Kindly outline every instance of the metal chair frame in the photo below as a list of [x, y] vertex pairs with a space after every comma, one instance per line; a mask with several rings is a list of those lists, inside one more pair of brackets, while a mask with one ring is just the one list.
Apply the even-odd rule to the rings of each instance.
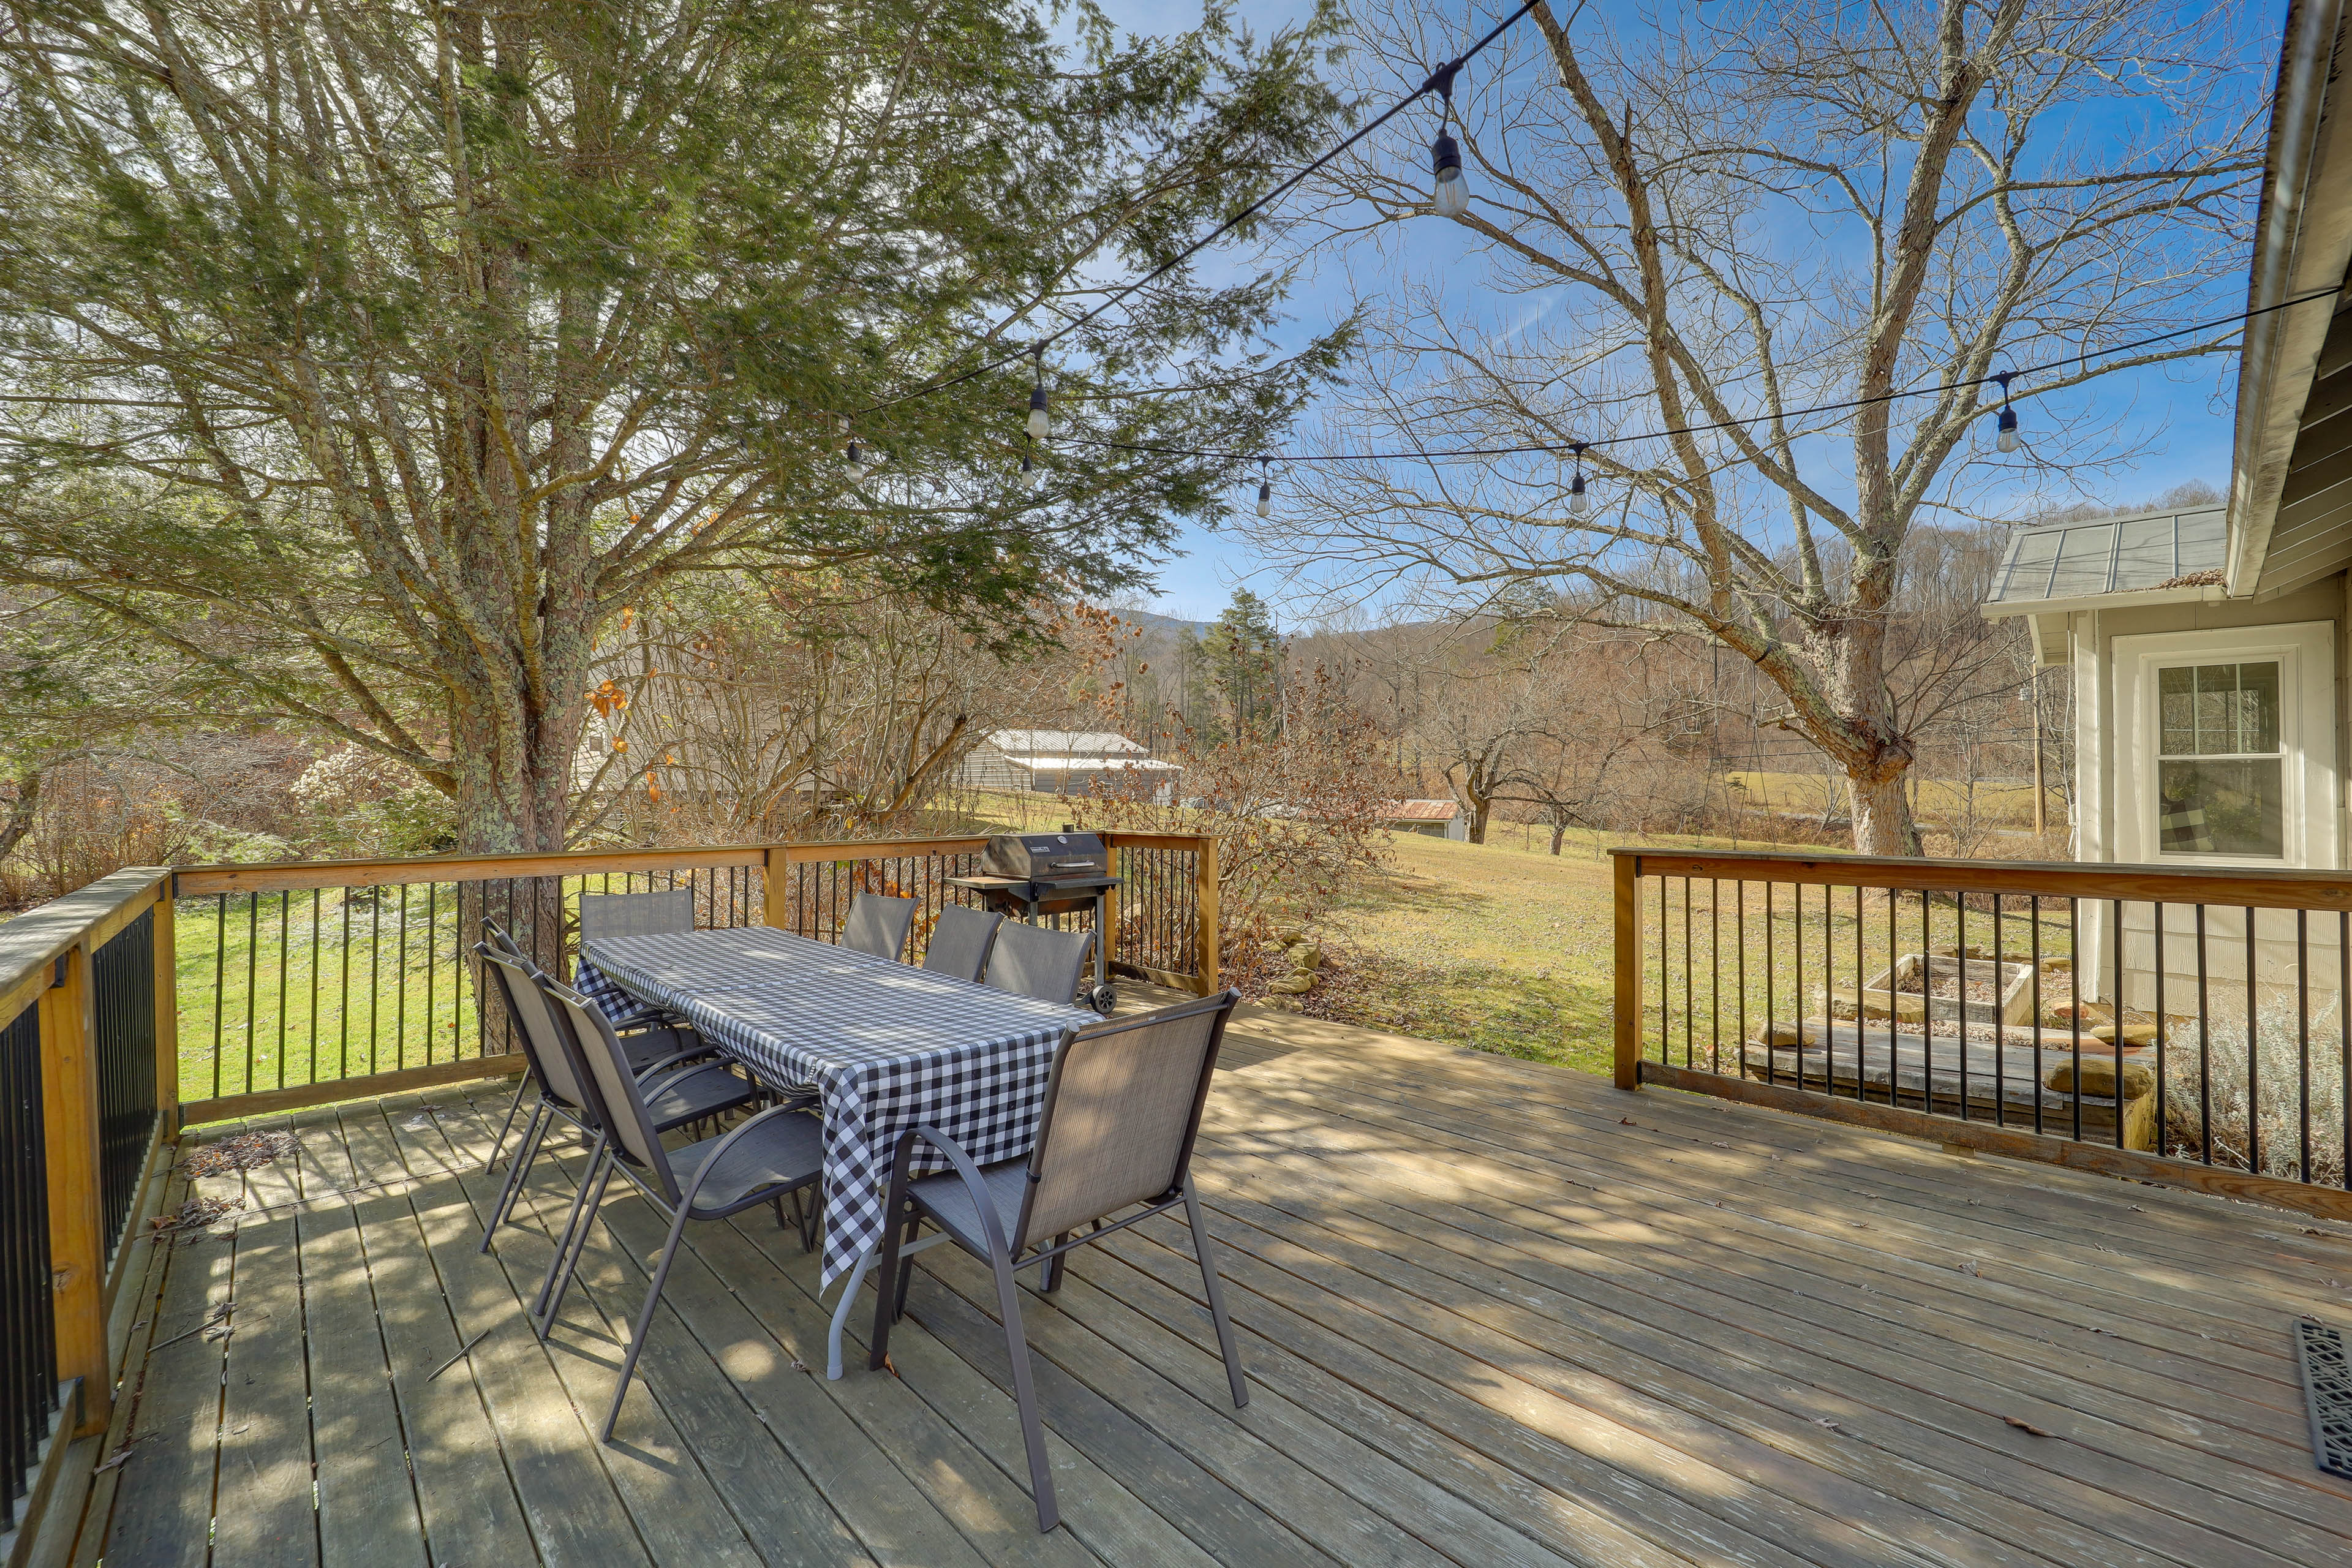
[[[877, 1281], [878, 1297], [868, 1365], [878, 1371], [885, 1363], [891, 1324], [903, 1313], [914, 1252], [950, 1240], [989, 1265], [993, 1274], [1041, 1533], [1058, 1524], [1058, 1511], [1032, 1379], [1015, 1276], [1021, 1268], [1040, 1266], [1042, 1291], [1057, 1291], [1068, 1253], [1179, 1205], [1184, 1208], [1235, 1407], [1247, 1405], [1248, 1387], [1189, 1169], [1226, 1024], [1239, 994], [1229, 990], [1217, 996], [1065, 1035], [1054, 1060], [1036, 1139], [1024, 1163], [1028, 1178], [1017, 1220], [1008, 1237], [982, 1169], [955, 1141], [928, 1124], [912, 1128], [898, 1139], [885, 1213], [890, 1221]], [[1074, 1048], [1120, 1033], [1183, 1020], [1207, 1012], [1214, 1015], [1186, 1126], [1172, 1165], [1176, 1178], [1169, 1189], [1115, 1222], [1097, 1215], [1084, 1236], [1065, 1230], [1042, 1247], [1027, 1234], [1045, 1163], [1053, 1158], [1053, 1127], [1066, 1065]], [[973, 1207], [982, 1234], [978, 1247], [941, 1225], [940, 1234], [918, 1239], [917, 1231], [930, 1211], [909, 1180], [917, 1143], [929, 1144], [948, 1161]]]
[[[587, 1237], [615, 1170], [624, 1175], [670, 1225], [635, 1322], [612, 1400], [599, 1432], [600, 1440], [609, 1443], [688, 1219], [722, 1220], [815, 1184], [822, 1180], [822, 1162], [792, 1180], [769, 1183], [714, 1209], [698, 1209], [695, 1200], [705, 1180], [719, 1168], [724, 1156], [759, 1129], [784, 1116], [805, 1115], [804, 1103], [788, 1103], [763, 1110], [716, 1141], [690, 1178], [681, 1184], [661, 1145], [658, 1128], [625, 1069], [626, 1058], [604, 1016], [578, 993], [542, 975], [538, 984], [559, 1005], [558, 1016], [576, 1050], [601, 1049], [617, 1068], [629, 1103], [614, 1108], [592, 1068], [586, 1079], [602, 1128], [533, 1311], [538, 1337], [544, 1342], [584, 1252]], [[592, 1025], [593, 1044], [579, 1040], [583, 1019]], [[630, 1119], [624, 1131], [616, 1119]]]

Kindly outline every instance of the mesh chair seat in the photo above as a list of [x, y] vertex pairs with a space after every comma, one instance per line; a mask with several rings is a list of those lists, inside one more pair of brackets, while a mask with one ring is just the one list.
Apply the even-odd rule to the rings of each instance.
[[671, 1079], [646, 1099], [646, 1108], [658, 1127], [668, 1130], [751, 1104], [759, 1099], [758, 1091], [744, 1079], [715, 1065], [684, 1073]]
[[668, 1162], [679, 1189], [694, 1191], [692, 1212], [696, 1217], [719, 1217], [756, 1205], [772, 1202], [780, 1192], [814, 1183], [821, 1176], [824, 1158], [822, 1124], [814, 1116], [793, 1113], [766, 1121], [719, 1154], [717, 1166], [706, 1173], [701, 1168], [726, 1138], [724, 1134], [668, 1152]]
[[[961, 1247], [984, 1260], [991, 1256], [985, 1230], [967, 1184], [952, 1170], [911, 1182], [908, 1194]], [[982, 1181], [996, 1213], [1001, 1235], [1010, 1237], [1016, 1233], [1028, 1183], [1028, 1159], [1024, 1156], [981, 1168]]]

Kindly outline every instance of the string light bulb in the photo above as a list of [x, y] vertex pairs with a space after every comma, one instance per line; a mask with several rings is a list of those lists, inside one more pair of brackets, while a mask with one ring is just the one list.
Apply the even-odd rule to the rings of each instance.
[[1045, 472], [1034, 463], [1030, 450], [1024, 447], [1021, 466], [1024, 485], [1033, 492], [1041, 488], [1045, 479]]
[[2002, 453], [2012, 453], [2020, 449], [2019, 419], [2010, 401], [2010, 384], [2012, 373], [2005, 373], [1993, 377], [2001, 389], [2002, 405], [1997, 419], [1997, 449]]
[[1585, 516], [1589, 507], [1585, 476], [1581, 472], [1581, 455], [1588, 445], [1584, 443], [1573, 443], [1570, 447], [1573, 466], [1567, 509], [1571, 516]]
[[1434, 88], [1442, 96], [1440, 127], [1432, 145], [1433, 188], [1432, 207], [1441, 217], [1460, 218], [1468, 212], [1468, 198], [1459, 146], [1448, 129], [1452, 114], [1451, 94], [1454, 79], [1463, 62], [1458, 59], [1438, 67], [1423, 85], [1423, 91]]
[[1267, 458], [1261, 458], [1261, 479], [1256, 503], [1256, 515], [1262, 518], [1271, 517], [1271, 487]]
[[862, 481], [873, 469], [874, 465], [866, 460], [861, 445], [853, 438], [846, 447], [846, 472], [852, 483]]
[[1041, 342], [1033, 351], [1034, 376], [1027, 416], [1026, 432], [1033, 439], [1045, 439], [1051, 432], [1047, 393], [1043, 384], [1042, 361], [1044, 346]]

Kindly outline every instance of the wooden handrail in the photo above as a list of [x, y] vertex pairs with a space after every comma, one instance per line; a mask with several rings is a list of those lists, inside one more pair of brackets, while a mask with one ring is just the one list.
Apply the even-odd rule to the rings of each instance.
[[1981, 892], [2147, 902], [2352, 911], [2352, 875], [2335, 870], [2238, 869], [2207, 871], [2174, 866], [1987, 861], [1836, 855], [1801, 856], [1762, 851], [1695, 850], [1633, 847], [1612, 849], [1621, 878], [1651, 876], [1944, 892]]
[[656, 871], [765, 864], [772, 849], [767, 845], [667, 849], [592, 850], [537, 854], [358, 859], [213, 865], [176, 868], [173, 874], [175, 897], [347, 887], [391, 886], [491, 879], [573, 876], [604, 872]]

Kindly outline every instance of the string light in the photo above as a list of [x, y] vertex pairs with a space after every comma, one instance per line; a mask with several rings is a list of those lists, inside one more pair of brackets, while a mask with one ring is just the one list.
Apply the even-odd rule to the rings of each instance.
[[1030, 398], [1026, 426], [1027, 434], [1033, 438], [1040, 440], [1046, 438], [1050, 432], [1047, 392], [1043, 384], [1042, 363], [1045, 345], [1040, 342], [1034, 351], [1034, 373], [1035, 377]]
[[2003, 453], [2012, 453], [2019, 449], [2018, 416], [2010, 403], [2010, 384], [2012, 373], [2005, 373], [1991, 378], [2000, 385], [2003, 405], [1997, 419], [1997, 449]]
[[1452, 113], [1451, 93], [1460, 60], [1449, 63], [1432, 75], [1442, 99], [1439, 131], [1432, 145], [1433, 181], [1432, 205], [1437, 216], [1458, 219], [1468, 212], [1468, 199], [1459, 147], [1448, 129]]
[[1024, 485], [1034, 492], [1042, 487], [1045, 474], [1034, 461], [1029, 448], [1024, 447], [1021, 466]]
[[1586, 480], [1581, 469], [1581, 455], [1587, 446], [1586, 442], [1572, 443], [1570, 449], [1572, 455], [1573, 472], [1570, 489], [1568, 510], [1571, 516], [1582, 516], [1587, 512], [1589, 502], [1586, 489]]
[[1271, 517], [1271, 494], [1270, 475], [1268, 468], [1269, 459], [1262, 457], [1260, 460], [1261, 466], [1261, 479], [1256, 503], [1256, 515], [1262, 518]]
[[[2299, 304], [2338, 298], [2339, 289], [2326, 289], [2245, 311], [2200, 321], [2173, 331], [2106, 347], [2082, 351], [2061, 359], [2000, 374], [1917, 386], [1874, 395], [1781, 410], [1777, 417], [1787, 420], [1855, 410], [1914, 397], [1932, 396], [2008, 382], [2011, 377], [2073, 369], [2089, 359], [2130, 353], [2173, 340], [2239, 323]], [[1349, 452], [1286, 454], [1286, 462], [1445, 461], [1559, 453], [1569, 448], [1560, 443], [1536, 443], [1433, 449], [1426, 447]], [[1065, 439], [1077, 445], [1149, 455], [1245, 462], [1256, 458], [1255, 453], [1071, 437]], [[1760, 415], [1613, 436], [1580, 444], [1590, 448], [1748, 427], [1773, 416]]]

